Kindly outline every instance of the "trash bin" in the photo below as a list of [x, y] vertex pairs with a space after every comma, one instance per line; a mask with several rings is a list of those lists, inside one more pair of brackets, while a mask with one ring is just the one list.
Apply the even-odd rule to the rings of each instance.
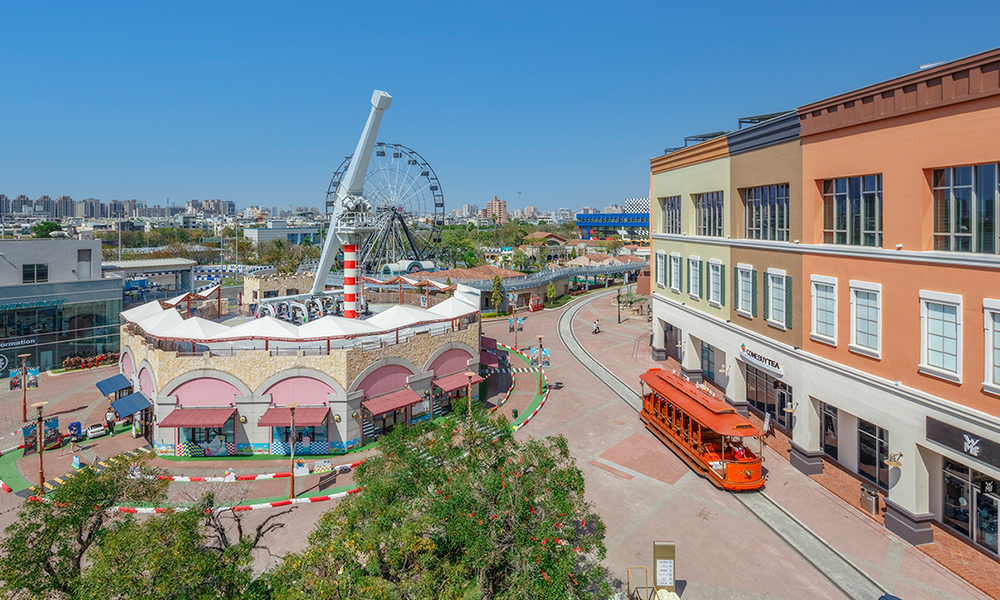
[[873, 515], [879, 515], [879, 496], [877, 490], [867, 485], [862, 485], [861, 488], [860, 503], [863, 511]]
[[518, 409], [514, 408], [513, 410], [512, 408], [512, 415], [515, 420], [518, 418]]

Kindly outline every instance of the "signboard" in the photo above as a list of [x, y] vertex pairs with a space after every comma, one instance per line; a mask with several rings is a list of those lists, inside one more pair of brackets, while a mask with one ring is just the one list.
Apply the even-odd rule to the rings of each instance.
[[[10, 391], [18, 391], [22, 390], [22, 383], [21, 368], [10, 370]], [[30, 366], [27, 370], [27, 389], [37, 389], [40, 370], [39, 368], [32, 368]]]
[[53, 417], [44, 421], [44, 449], [47, 450], [61, 447], [61, 438], [59, 430], [59, 421], [58, 417]]
[[24, 444], [24, 449], [23, 456], [27, 456], [38, 451], [37, 425], [33, 423], [24, 427], [23, 426]]
[[671, 592], [675, 592], [675, 566], [676, 550], [675, 543], [671, 541], [653, 541], [654, 581], [654, 588], [656, 592], [663, 590]]
[[969, 456], [994, 467], [1000, 468], [1000, 443], [940, 421], [928, 416], [926, 420], [926, 435], [927, 439], [942, 445], [962, 454]]
[[8, 360], [6, 356], [2, 354], [0, 354], [0, 372], [5, 371], [8, 363]]
[[675, 585], [674, 580], [674, 559], [656, 559], [655, 576], [656, 586], [661, 587], [670, 587]]
[[1000, 494], [1000, 482], [988, 477], [982, 476], [980, 483], [980, 494]]
[[547, 347], [542, 350], [542, 362], [541, 366], [550, 366], [550, 351]]
[[782, 377], [783, 373], [778, 362], [769, 358], [765, 357], [750, 350], [743, 344], [740, 351], [740, 357], [744, 362], [762, 370], [776, 377]]
[[766, 434], [770, 432], [771, 428], [771, 414], [766, 412], [763, 427], [763, 431], [762, 433]]
[[5, 304], [0, 305], [0, 311], [6, 311], [22, 309], [39, 308], [62, 306], [66, 301], [65, 297], [61, 299], [56, 299]]
[[20, 339], [0, 342], [0, 349], [12, 348], [16, 347], [32, 345], [36, 344], [36, 338], [24, 338]]

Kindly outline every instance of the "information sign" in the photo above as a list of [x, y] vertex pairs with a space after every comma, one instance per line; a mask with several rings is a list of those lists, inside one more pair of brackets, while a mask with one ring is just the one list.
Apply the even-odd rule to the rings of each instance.
[[656, 586], [665, 587], [674, 586], [674, 559], [658, 559], [656, 562], [656, 569], [655, 574], [656, 582]]

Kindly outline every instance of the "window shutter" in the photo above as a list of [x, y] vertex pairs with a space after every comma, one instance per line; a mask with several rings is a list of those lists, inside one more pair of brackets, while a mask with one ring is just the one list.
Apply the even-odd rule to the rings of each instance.
[[667, 279], [664, 283], [665, 287], [671, 287], [673, 279], [673, 261], [671, 257], [664, 256], [664, 260], [668, 261], [666, 269], [667, 273]]
[[757, 317], [758, 299], [757, 270], [751, 270], [752, 296], [752, 308], [751, 312], [752, 316]]
[[793, 324], [793, 281], [791, 276], [785, 276], [785, 312], [784, 319], [786, 328], [791, 329]]
[[704, 261], [699, 261], [699, 298], [705, 299], [704, 291], [705, 287], [705, 265]]
[[725, 294], [726, 282], [726, 270], [724, 265], [720, 265], [720, 302], [722, 306], [725, 306], [725, 300], [726, 292]]
[[763, 305], [763, 315], [765, 319], [770, 319], [771, 315], [770, 314], [770, 277], [765, 270], [763, 273], [763, 284], [764, 282], [762, 299]]
[[742, 308], [740, 304], [740, 281], [741, 281], [739, 276], [738, 267], [734, 266], [733, 271], [734, 271], [733, 280], [733, 308], [738, 309]]
[[685, 292], [690, 293], [690, 275], [691, 271], [690, 266], [690, 261], [687, 261], [687, 268], [685, 271], [686, 276], [685, 279]]

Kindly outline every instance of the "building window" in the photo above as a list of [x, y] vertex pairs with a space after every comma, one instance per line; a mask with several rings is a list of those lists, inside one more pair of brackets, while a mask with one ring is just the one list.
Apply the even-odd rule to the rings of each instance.
[[882, 247], [882, 178], [880, 174], [827, 180], [823, 181], [823, 207], [824, 243], [846, 245]]
[[688, 285], [687, 289], [689, 296], [695, 299], [699, 299], [703, 297], [702, 278], [702, 264], [700, 258], [696, 257], [689, 257], [688, 270]]
[[789, 241], [789, 184], [784, 184], [750, 188], [743, 190], [743, 196], [745, 207], [745, 238], [750, 239]]
[[812, 324], [811, 339], [835, 345], [837, 341], [836, 331], [837, 327], [836, 296], [837, 278], [814, 275], [811, 277], [812, 291]]
[[859, 463], [858, 472], [863, 477], [883, 488], [888, 490], [888, 467], [884, 462], [888, 457], [888, 431], [859, 418], [858, 434], [859, 440]]
[[656, 256], [656, 282], [658, 286], [663, 287], [665, 286], [665, 254], [661, 251], [657, 251]]
[[821, 442], [823, 446], [823, 450], [825, 454], [835, 460], [838, 460], [838, 409], [821, 401], [820, 405], [821, 423], [822, 430], [821, 435]]
[[1000, 300], [984, 299], [985, 367], [985, 375], [983, 385], [985, 391], [1000, 395]]
[[738, 313], [748, 318], [756, 315], [756, 272], [748, 265], [739, 264], [734, 268], [736, 284], [734, 287], [734, 304]]
[[750, 365], [746, 365], [747, 391], [747, 399], [748, 403], [762, 413], [771, 415], [771, 418], [783, 427], [788, 428], [790, 424], [791, 413], [785, 412], [784, 408], [792, 403], [792, 388], [781, 381]]
[[921, 329], [922, 335], [920, 372], [940, 377], [957, 382], [961, 382], [962, 332], [961, 310], [962, 296], [935, 292], [920, 289], [921, 311]]
[[662, 213], [662, 233], [669, 234], [681, 234], [681, 196], [673, 196], [661, 199]]
[[764, 305], [764, 311], [765, 317], [770, 325], [783, 329], [792, 327], [792, 278], [786, 275], [785, 270], [768, 269], [765, 276]]
[[695, 202], [697, 214], [698, 235], [717, 237], [724, 237], [724, 198], [723, 191], [695, 194]]
[[880, 358], [881, 328], [880, 310], [881, 306], [881, 285], [851, 280], [850, 284], [851, 288], [851, 333], [850, 350], [876, 358]]
[[48, 281], [48, 266], [47, 262], [42, 264], [22, 264], [22, 283], [43, 283]]
[[681, 257], [677, 254], [671, 254], [670, 259], [670, 287], [672, 291], [679, 293], [681, 288], [681, 279], [682, 275], [681, 262]]
[[987, 253], [997, 254], [997, 164], [989, 164], [934, 170], [933, 175], [933, 190], [934, 250]]
[[715, 348], [711, 345], [701, 340], [701, 367], [703, 377], [715, 383], [715, 368], [716, 364], [715, 359]]
[[720, 307], [724, 305], [725, 291], [725, 269], [721, 262], [712, 258], [709, 262], [709, 295], [708, 299], [711, 304]]

